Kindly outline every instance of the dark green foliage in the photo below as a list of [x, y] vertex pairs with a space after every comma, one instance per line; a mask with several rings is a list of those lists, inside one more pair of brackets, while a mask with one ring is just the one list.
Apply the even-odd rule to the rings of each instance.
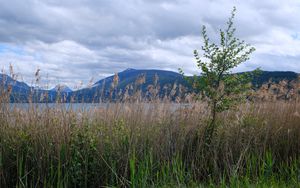
[[250, 55], [255, 49], [249, 45], [234, 36], [236, 30], [233, 26], [233, 21], [236, 9], [235, 6], [227, 23], [226, 31], [220, 30], [220, 43], [218, 44], [211, 42], [207, 34], [206, 27], [203, 25], [202, 32], [204, 43], [202, 47], [203, 53], [201, 57], [197, 50], [194, 51], [194, 54], [198, 68], [201, 70], [201, 76], [193, 78], [192, 83], [194, 88], [201, 92], [202, 96], [208, 103], [211, 109], [211, 121], [207, 127], [206, 132], [206, 144], [209, 145], [215, 130], [216, 124], [217, 113], [227, 110], [243, 101], [247, 96], [246, 92], [251, 88], [251, 82], [253, 75], [255, 75], [257, 71], [251, 73], [237, 74], [232, 74], [231, 70], [244, 62], [248, 60]]
[[207, 35], [206, 27], [203, 25], [202, 33], [204, 41], [204, 46], [202, 46], [203, 54], [201, 58], [197, 50], [193, 51], [197, 62], [197, 65], [201, 71], [201, 76], [195, 81], [195, 86], [203, 95], [203, 97], [207, 98], [212, 109], [212, 113], [227, 110], [232, 106], [234, 106], [246, 97], [244, 93], [250, 89], [251, 75], [250, 73], [240, 74], [231, 74], [232, 69], [249, 59], [249, 56], [255, 49], [249, 45], [235, 37], [235, 29], [233, 26], [233, 18], [234, 18], [236, 9], [234, 7], [232, 14], [227, 23], [227, 29], [224, 31], [220, 30], [220, 44], [216, 44], [211, 42]]

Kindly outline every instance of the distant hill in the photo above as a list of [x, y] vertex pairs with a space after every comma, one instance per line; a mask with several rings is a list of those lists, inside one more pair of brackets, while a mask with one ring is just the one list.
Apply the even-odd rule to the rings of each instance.
[[[125, 88], [130, 86], [134, 89], [141, 89], [145, 94], [147, 87], [154, 84], [155, 79], [155, 75], [157, 75], [157, 84], [161, 89], [162, 93], [162, 87], [166, 86], [170, 88], [176, 83], [177, 85], [181, 84], [187, 86], [187, 83], [181, 74], [175, 72], [162, 70], [145, 70], [127, 69], [118, 73], [118, 84], [114, 90], [123, 92], [127, 89]], [[76, 100], [79, 101], [91, 102], [94, 101], [99, 101], [101, 97], [105, 99], [109, 97], [109, 93], [111, 92], [114, 75], [103, 79], [96, 82], [92, 87], [79, 90], [72, 93], [76, 96]], [[137, 80], [142, 77], [144, 78], [144, 84], [137, 84]]]
[[31, 89], [26, 83], [15, 80], [11, 77], [7, 75], [3, 74], [0, 74], [0, 90], [2, 94], [3, 89], [8, 90], [8, 89], [10, 85], [12, 93], [10, 96], [10, 101], [15, 102], [21, 102], [26, 101], [30, 93]]
[[253, 80], [252, 82], [256, 87], [260, 87], [261, 85], [270, 81], [275, 83], [279, 83], [280, 81], [285, 80], [289, 81], [289, 82], [298, 78], [299, 74], [298, 74], [294, 72], [288, 71], [262, 71], [260, 75]]
[[[15, 103], [40, 102], [53, 102], [56, 100], [57, 96], [57, 91], [50, 90], [46, 90], [38, 88], [31, 87], [27, 84], [25, 82], [21, 82], [16, 80], [9, 76], [4, 74], [0, 74], [0, 91], [1, 93], [4, 89], [6, 93], [9, 89], [11, 89], [11, 93], [9, 97], [10, 101], [11, 102]], [[47, 99], [42, 96], [47, 96], [48, 99]]]
[[[158, 91], [158, 95], [161, 97], [172, 92], [175, 96], [179, 94], [180, 87], [185, 89], [185, 91], [189, 91], [193, 90], [181, 74], [175, 72], [162, 70], [147, 70], [127, 69], [118, 73], [118, 82], [116, 86], [114, 86], [114, 75], [107, 77], [96, 82], [90, 87], [84, 88], [79, 90], [73, 91], [68, 87], [64, 85], [59, 85], [50, 90], [39, 89], [30, 87], [26, 83], [14, 80], [9, 76], [0, 74], [0, 91], [4, 89], [7, 90], [8, 86], [12, 87], [12, 92], [10, 98], [10, 102], [54, 102], [59, 99], [62, 99], [67, 102], [73, 101], [76, 102], [97, 102], [101, 99], [105, 101], [109, 98], [114, 99], [118, 98], [118, 94], [124, 94], [127, 90], [129, 95], [135, 91], [140, 90], [146, 95], [149, 88], [156, 88]], [[283, 80], [290, 82], [298, 78], [299, 74], [292, 72], [276, 71], [272, 72], [268, 71], [263, 71], [260, 76], [259, 76], [252, 81], [253, 85], [258, 88], [270, 81], [273, 83], [278, 83]]]
[[53, 91], [58, 92], [69, 93], [73, 91], [66, 85], [60, 84], [58, 85], [57, 85], [52, 89], [50, 90]]
[[[171, 84], [172, 84], [177, 81], [179, 83], [184, 84], [185, 82], [182, 75], [178, 73], [170, 71], [158, 70], [143, 70], [129, 69], [125, 69], [127, 70], [118, 73], [119, 78], [119, 82], [118, 86], [119, 88], [123, 88], [127, 85], [135, 82], [138, 77], [142, 75], [145, 75], [145, 83], [143, 84], [146, 88], [147, 85], [153, 84], [153, 80], [156, 73], [157, 74], [160, 85]], [[114, 76], [111, 76], [104, 79], [98, 81], [93, 85], [97, 87], [102, 87], [104, 83], [106, 86], [105, 85], [106, 90], [111, 84]]]

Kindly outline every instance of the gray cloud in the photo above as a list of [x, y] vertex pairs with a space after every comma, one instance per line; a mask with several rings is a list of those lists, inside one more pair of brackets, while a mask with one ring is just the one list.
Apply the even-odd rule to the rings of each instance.
[[291, 70], [300, 72], [300, 41], [299, 37], [300, 23], [300, 2], [296, 0], [287, 0], [283, 3], [278, 0], [257, 1], [217, 0], [107, 0], [94, 1], [90, 0], [67, 0], [63, 1], [53, 0], [38, 1], [34, 0], [12, 0], [0, 2], [0, 66], [7, 69], [10, 63], [14, 65], [17, 72], [23, 75], [25, 81], [30, 82], [36, 69], [40, 67], [44, 80], [48, 79], [51, 87], [59, 82], [64, 82], [72, 87], [81, 81], [86, 84], [92, 77], [96, 80], [127, 68], [156, 68], [176, 71], [179, 67], [183, 68], [187, 73], [194, 74], [198, 72], [193, 59], [193, 49], [201, 49], [201, 25], [206, 24], [212, 40], [217, 40], [219, 27], [223, 29], [234, 5], [238, 10], [235, 22], [238, 36], [254, 45], [257, 50], [250, 61], [234, 70], [241, 71], [251, 70], [257, 67], [268, 70]]

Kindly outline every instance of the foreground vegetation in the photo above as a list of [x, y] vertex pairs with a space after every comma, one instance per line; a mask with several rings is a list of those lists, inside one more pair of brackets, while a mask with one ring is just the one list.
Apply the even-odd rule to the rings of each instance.
[[0, 118], [0, 187], [159, 187], [300, 187], [300, 113], [300, 104], [296, 102], [280, 102], [266, 103], [244, 104], [233, 110], [224, 112], [218, 116], [216, 130], [210, 145], [205, 147], [203, 140], [209, 114], [206, 103], [194, 103], [187, 105], [167, 103], [118, 103], [103, 107], [72, 110], [67, 110], [58, 104], [56, 108], [47, 108], [39, 109], [33, 104], [27, 109], [12, 108], [7, 104], [3, 103], [1, 107]]
[[[168, 88], [164, 87], [165, 93], [160, 92], [157, 73], [154, 77], [153, 85], [148, 85], [146, 94], [142, 94], [142, 85], [146, 82], [145, 75], [139, 76], [134, 84], [126, 86], [125, 92], [116, 92], [119, 81], [118, 73], [112, 78], [109, 93], [109, 101], [115, 101], [104, 105], [66, 109], [60, 102], [67, 102], [67, 95], [57, 95], [57, 105], [49, 107], [47, 103], [49, 95], [41, 93], [40, 102], [46, 102], [44, 106], [32, 103], [33, 94], [28, 99], [28, 107], [19, 107], [10, 105], [14, 84], [8, 84], [3, 76], [0, 100], [0, 187], [7, 187], [300, 187], [300, 128], [299, 80], [291, 82], [297, 90], [290, 88], [284, 80], [272, 86], [268, 84], [256, 91], [250, 83], [252, 74], [231, 74], [232, 69], [248, 59], [254, 48], [234, 36], [233, 20], [236, 8], [234, 8], [224, 31], [220, 29], [220, 44], [211, 43], [204, 27], [202, 31], [204, 42], [203, 49], [205, 62], [195, 50], [196, 65], [202, 70], [202, 76], [189, 79], [196, 92], [189, 93], [183, 92], [184, 88], [174, 84], [168, 95]], [[39, 68], [35, 75], [37, 84], [40, 79]], [[15, 80], [11, 65], [10, 69], [11, 81]], [[284, 100], [272, 101], [283, 97]], [[100, 103], [104, 92], [104, 83], [103, 88]], [[201, 102], [193, 101], [200, 98]], [[194, 99], [187, 103], [181, 102]]]

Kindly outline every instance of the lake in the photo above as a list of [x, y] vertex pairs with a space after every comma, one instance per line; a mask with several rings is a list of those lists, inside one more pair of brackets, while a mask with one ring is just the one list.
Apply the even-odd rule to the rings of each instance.
[[160, 107], [167, 107], [171, 109], [172, 110], [176, 110], [180, 108], [185, 108], [193, 106], [191, 105], [193, 104], [183, 103], [10, 103], [10, 108], [11, 110], [16, 109], [26, 110], [31, 109], [40, 110], [44, 110], [48, 108], [52, 109], [57, 108], [59, 109], [76, 111], [81, 110], [86, 111], [96, 109], [106, 109], [112, 107], [120, 106], [125, 106], [134, 107], [135, 105], [142, 106], [147, 109], [148, 109], [159, 106]]

